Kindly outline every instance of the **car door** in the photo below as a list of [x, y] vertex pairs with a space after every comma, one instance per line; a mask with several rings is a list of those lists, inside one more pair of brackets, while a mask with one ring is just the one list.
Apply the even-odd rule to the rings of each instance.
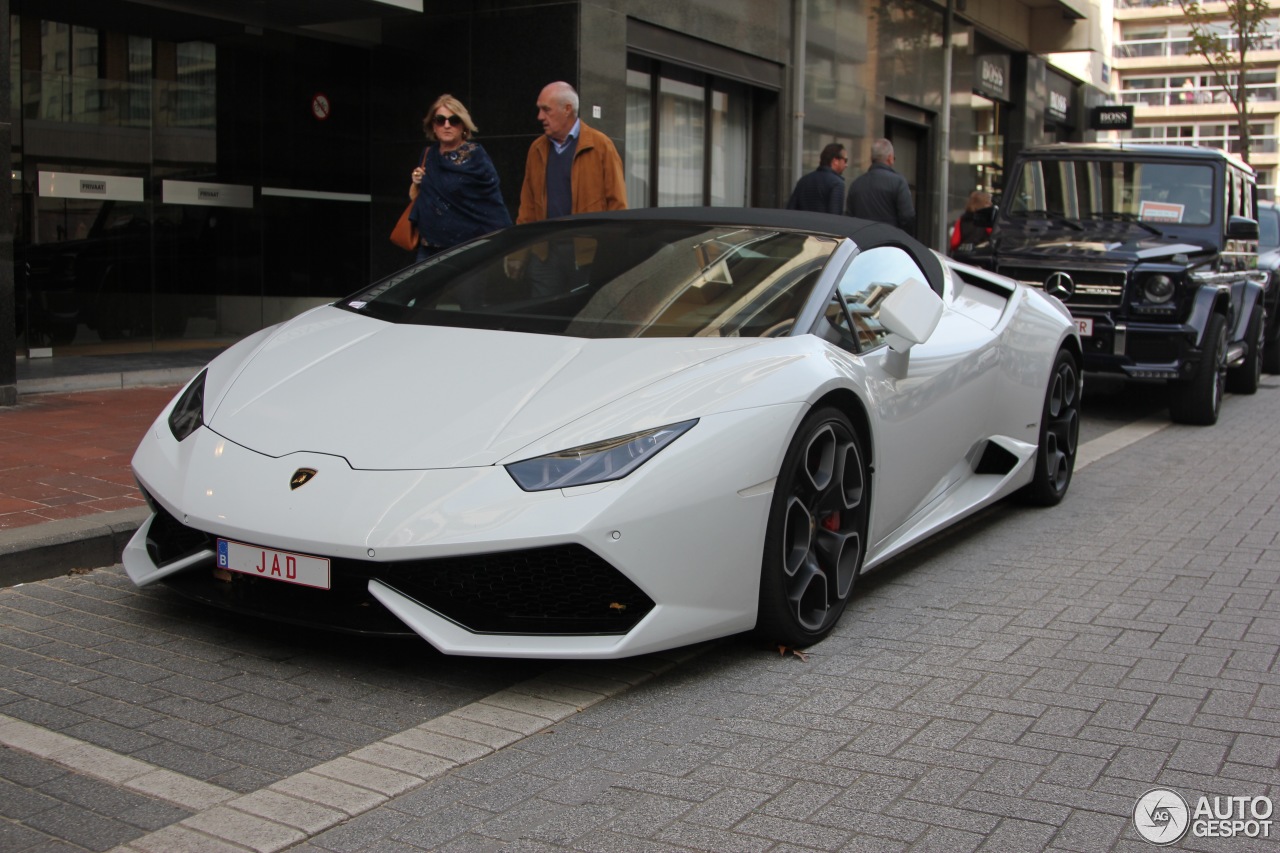
[[873, 457], [875, 471], [868, 553], [873, 556], [879, 548], [919, 522], [973, 471], [973, 459], [992, 430], [993, 397], [1000, 352], [994, 331], [949, 308], [951, 294], [944, 294], [944, 312], [931, 337], [903, 352], [890, 348], [889, 334], [877, 320], [884, 298], [907, 279], [929, 280], [910, 255], [898, 247], [882, 246], [865, 250], [853, 258], [843, 273], [821, 324], [826, 323], [825, 338], [862, 365], [871, 417], [876, 423]]

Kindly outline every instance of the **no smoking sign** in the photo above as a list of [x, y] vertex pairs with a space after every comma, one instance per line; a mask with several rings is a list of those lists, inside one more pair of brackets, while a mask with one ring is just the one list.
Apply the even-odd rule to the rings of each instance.
[[328, 119], [331, 113], [331, 104], [328, 96], [323, 93], [316, 93], [313, 97], [311, 104], [312, 115], [318, 120], [322, 121]]

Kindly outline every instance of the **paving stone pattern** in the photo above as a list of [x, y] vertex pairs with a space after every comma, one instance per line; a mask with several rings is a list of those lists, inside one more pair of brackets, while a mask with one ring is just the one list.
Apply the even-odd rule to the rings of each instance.
[[[1222, 422], [1213, 429], [1171, 427], [1080, 473], [1065, 504], [1051, 511], [1000, 507], [867, 582], [833, 636], [800, 659], [735, 639], [662, 677], [293, 848], [297, 851], [771, 851], [1081, 851], [1150, 851], [1130, 823], [1137, 797], [1159, 784], [1184, 794], [1280, 796], [1280, 542], [1280, 383], [1270, 378], [1256, 398], [1228, 398]], [[1176, 849], [1214, 851], [1267, 850], [1262, 841], [1184, 838]]]
[[[1280, 795], [1280, 430], [1280, 380], [1270, 376], [1254, 398], [1229, 397], [1216, 428], [1169, 427], [1080, 472], [1064, 505], [1049, 511], [1002, 505], [866, 579], [834, 635], [801, 658], [738, 637], [722, 642], [669, 672], [287, 848], [302, 851], [789, 851], [1150, 851], [1130, 824], [1133, 805], [1150, 788], [1165, 785], [1185, 795]], [[416, 647], [302, 635], [192, 609], [167, 592], [136, 592], [118, 568], [0, 591], [0, 713], [239, 792], [253, 791], [451, 709], [439, 699], [444, 684], [468, 702], [530, 673], [530, 663], [443, 658]], [[211, 819], [102, 785], [6, 749], [0, 756], [0, 849], [110, 849], [173, 822]], [[1243, 839], [1187, 839], [1175, 849], [1236, 852], [1268, 849]]]

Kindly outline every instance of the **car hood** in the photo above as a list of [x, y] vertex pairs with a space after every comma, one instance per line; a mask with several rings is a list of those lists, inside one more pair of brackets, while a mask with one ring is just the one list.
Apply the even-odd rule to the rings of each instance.
[[621, 398], [706, 361], [757, 344], [757, 340], [692, 338], [590, 339], [446, 327], [391, 324], [325, 306], [307, 313], [258, 338], [255, 346], [230, 351], [212, 365], [206, 393], [206, 423], [215, 432], [236, 443], [275, 458], [301, 450], [341, 456], [357, 469], [430, 469], [494, 464], [530, 443]]
[[1214, 253], [1212, 247], [1187, 237], [1168, 233], [1162, 239], [1134, 225], [1108, 223], [1102, 227], [1087, 227], [1081, 231], [1056, 231], [1052, 233], [1035, 233], [1015, 229], [998, 232], [995, 239], [996, 249], [1002, 260], [1101, 261], [1134, 263], [1167, 260], [1177, 255], [1191, 257]]

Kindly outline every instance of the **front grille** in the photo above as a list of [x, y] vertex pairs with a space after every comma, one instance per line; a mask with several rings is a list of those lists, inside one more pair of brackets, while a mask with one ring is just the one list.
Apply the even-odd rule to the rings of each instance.
[[[407, 634], [404, 626], [367, 592], [368, 580], [376, 579], [473, 632], [556, 635], [623, 634], [632, 629], [654, 606], [654, 602], [623, 574], [592, 551], [580, 545], [560, 545], [545, 548], [386, 563], [338, 558], [331, 559], [331, 590], [319, 590], [237, 573], [215, 578], [212, 563], [172, 576], [169, 583], [180, 592], [214, 605], [289, 622], [366, 633]], [[216, 537], [183, 525], [161, 509], [152, 523], [146, 547], [158, 566], [198, 551], [216, 548]]]
[[1092, 308], [1115, 308], [1122, 304], [1126, 277], [1125, 273], [1084, 269], [1068, 269], [1049, 267], [1002, 266], [998, 267], [998, 272], [1026, 284], [1042, 288], [1046, 279], [1055, 272], [1065, 272], [1070, 276], [1075, 286], [1075, 295], [1064, 301], [1069, 307]]

